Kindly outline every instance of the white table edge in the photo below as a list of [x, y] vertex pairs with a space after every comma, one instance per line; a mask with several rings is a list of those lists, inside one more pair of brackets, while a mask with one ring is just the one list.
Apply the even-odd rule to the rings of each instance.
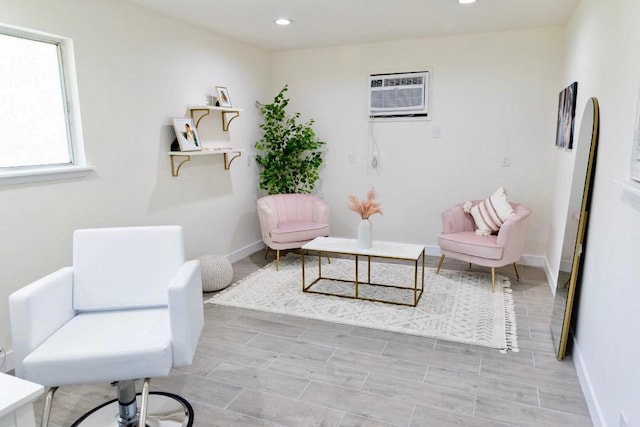
[[[369, 249], [356, 248], [357, 240], [355, 239], [332, 237], [318, 237], [302, 246], [303, 250], [323, 252], [329, 252], [363, 256], [413, 260], [418, 260], [425, 250], [425, 246], [417, 244], [380, 241], [373, 241], [373, 246]], [[404, 253], [400, 255], [396, 252], [392, 252], [389, 248], [398, 249], [404, 249]]]
[[8, 374], [0, 373], [0, 390], [5, 390], [0, 392], [0, 418], [10, 414], [25, 405], [30, 403], [41, 395], [44, 391], [44, 386], [21, 379]]

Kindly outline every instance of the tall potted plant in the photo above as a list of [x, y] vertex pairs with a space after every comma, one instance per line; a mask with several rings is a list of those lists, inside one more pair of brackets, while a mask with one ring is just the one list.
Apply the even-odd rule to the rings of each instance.
[[300, 112], [289, 117], [285, 110], [290, 100], [284, 96], [289, 87], [285, 85], [270, 104], [255, 103], [265, 121], [260, 126], [263, 132], [263, 138], [255, 143], [255, 147], [258, 151], [256, 161], [260, 168], [260, 179], [259, 186], [270, 194], [305, 193], [310, 193], [314, 188], [319, 176], [318, 170], [322, 163], [322, 148], [326, 143], [318, 140], [312, 127], [315, 120], [311, 119], [304, 123], [299, 123]]

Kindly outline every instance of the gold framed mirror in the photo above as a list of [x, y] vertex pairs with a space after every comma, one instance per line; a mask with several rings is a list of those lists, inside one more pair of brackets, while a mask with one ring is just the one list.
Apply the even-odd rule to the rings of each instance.
[[578, 293], [586, 243], [593, 179], [595, 174], [596, 158], [599, 130], [599, 104], [597, 98], [593, 97], [589, 99], [585, 107], [580, 128], [571, 186], [567, 217], [559, 270], [556, 282], [556, 289], [550, 329], [558, 360], [562, 360], [565, 356], [568, 348], [568, 341]]

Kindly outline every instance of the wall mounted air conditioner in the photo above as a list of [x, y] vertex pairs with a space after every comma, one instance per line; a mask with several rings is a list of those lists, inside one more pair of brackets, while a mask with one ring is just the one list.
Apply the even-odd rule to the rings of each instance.
[[424, 71], [412, 72], [373, 74], [369, 75], [369, 118], [390, 117], [428, 117], [428, 111], [429, 71]]

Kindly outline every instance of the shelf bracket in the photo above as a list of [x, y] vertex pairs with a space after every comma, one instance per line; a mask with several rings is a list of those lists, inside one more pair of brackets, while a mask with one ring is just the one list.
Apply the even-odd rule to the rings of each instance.
[[[211, 110], [202, 108], [203, 109], [195, 108], [194, 108], [190, 110], [190, 112], [191, 118], [195, 121], [195, 125], [197, 129], [198, 128], [200, 121], [205, 117], [209, 115]], [[198, 112], [202, 114], [196, 120], [194, 112]]]
[[[170, 154], [171, 160], [171, 171], [172, 177], [177, 177], [180, 169], [183, 164], [191, 160], [191, 156], [189, 155], [180, 155]], [[182, 160], [178, 165], [176, 168], [175, 163], [175, 158], [177, 157], [186, 157], [186, 159]]]
[[[239, 111], [227, 111], [223, 110], [221, 111], [222, 119], [223, 131], [228, 131], [231, 121], [236, 118], [239, 117], [240, 113]], [[227, 116], [232, 115], [231, 118]]]
[[235, 155], [229, 159], [228, 157], [228, 153], [225, 152], [224, 155], [224, 166], [225, 170], [229, 170], [230, 168], [231, 163], [237, 158], [241, 156], [242, 153], [241, 152], [231, 153]]

